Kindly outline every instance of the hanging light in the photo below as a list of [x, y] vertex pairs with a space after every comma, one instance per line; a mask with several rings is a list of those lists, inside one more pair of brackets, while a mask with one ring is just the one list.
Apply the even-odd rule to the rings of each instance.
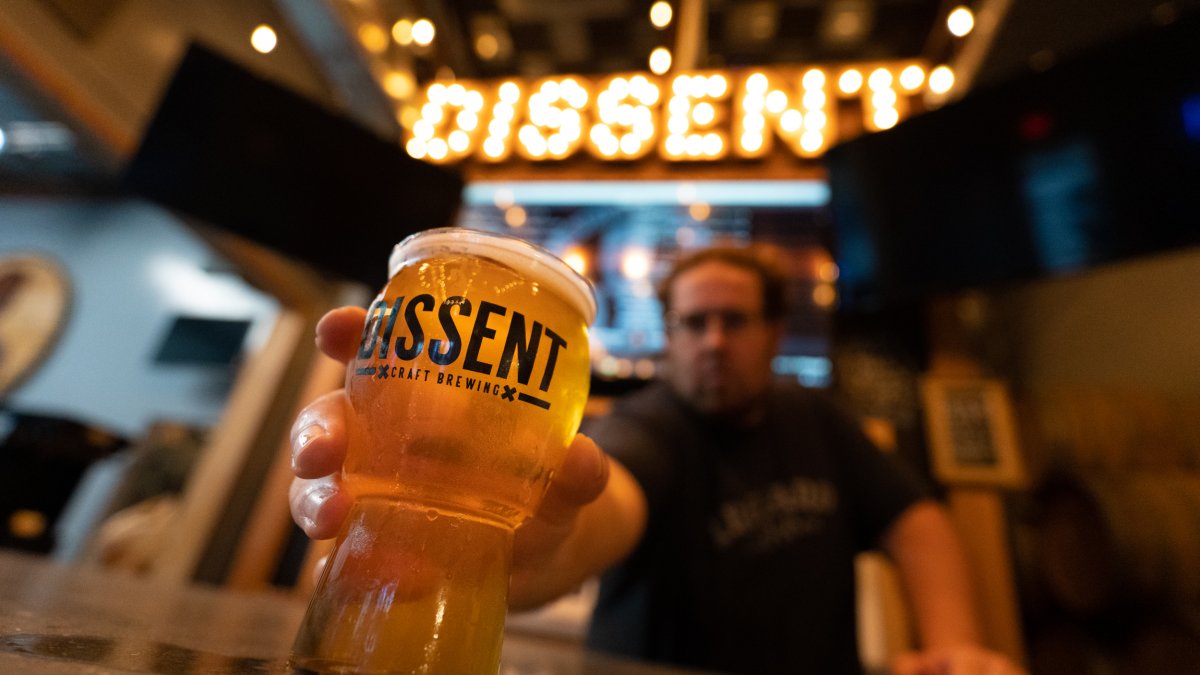
[[433, 42], [436, 32], [435, 26], [430, 20], [422, 18], [413, 23], [412, 28], [412, 38], [413, 42], [422, 47], [428, 46]]
[[963, 37], [969, 34], [973, 30], [975, 21], [974, 16], [971, 10], [964, 6], [959, 6], [950, 12], [947, 18], [947, 26], [950, 32], [957, 37]]
[[650, 10], [650, 18], [653, 25], [659, 29], [664, 29], [671, 23], [673, 16], [673, 11], [671, 5], [663, 0], [659, 0], [653, 4]]
[[256, 27], [252, 32], [250, 39], [251, 44], [254, 49], [260, 53], [265, 54], [269, 53], [274, 50], [277, 45], [277, 36], [273, 28], [265, 24]]
[[373, 54], [381, 54], [385, 52], [388, 46], [388, 42], [387, 35], [383, 28], [373, 23], [365, 23], [358, 28], [357, 35], [360, 42], [366, 50]]
[[400, 19], [393, 24], [391, 31], [392, 36], [396, 43], [402, 46], [409, 46], [413, 41], [413, 22], [408, 19]]

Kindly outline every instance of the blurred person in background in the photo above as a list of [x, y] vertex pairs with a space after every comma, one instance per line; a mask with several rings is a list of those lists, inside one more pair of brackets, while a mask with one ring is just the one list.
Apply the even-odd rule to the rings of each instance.
[[[897, 675], [1023, 672], [1004, 656], [984, 648], [965, 559], [947, 515], [912, 472], [868, 442], [855, 421], [818, 392], [777, 383], [770, 368], [783, 334], [784, 278], [770, 260], [752, 248], [719, 247], [701, 250], [679, 260], [660, 288], [667, 334], [665, 377], [616, 403], [611, 413], [591, 422], [573, 444], [537, 515], [518, 529], [509, 603], [514, 610], [534, 608], [576, 589], [584, 581], [599, 574], [602, 583], [586, 641], [591, 648], [634, 658], [718, 671], [754, 673], [805, 672], [829, 674], [862, 672], [856, 644], [854, 555], [879, 548], [895, 562], [916, 619], [921, 649], [897, 656], [892, 667]], [[304, 408], [293, 428], [292, 514], [311, 538], [334, 537], [351, 502], [337, 480], [346, 445], [344, 393], [337, 390]], [[344, 361], [352, 358], [365, 317], [361, 308], [331, 311], [318, 326], [317, 341], [323, 352]]]

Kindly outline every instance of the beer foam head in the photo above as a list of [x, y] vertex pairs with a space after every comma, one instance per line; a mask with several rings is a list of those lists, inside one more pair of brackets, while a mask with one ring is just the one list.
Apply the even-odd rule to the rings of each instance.
[[395, 246], [389, 260], [388, 273], [391, 277], [408, 261], [426, 254], [441, 253], [456, 253], [492, 259], [527, 274], [578, 309], [589, 326], [595, 318], [597, 307], [592, 284], [549, 250], [521, 239], [502, 234], [456, 227], [431, 229], [411, 235]]

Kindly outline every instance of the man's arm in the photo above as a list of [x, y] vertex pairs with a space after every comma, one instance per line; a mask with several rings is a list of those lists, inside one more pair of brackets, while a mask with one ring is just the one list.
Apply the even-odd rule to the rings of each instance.
[[985, 649], [966, 557], [949, 518], [940, 505], [931, 500], [921, 500], [904, 510], [886, 532], [882, 540], [883, 548], [896, 564], [916, 620], [921, 642], [921, 653], [900, 655], [893, 666], [894, 672], [901, 674], [986, 672], [1003, 674], [1023, 672], [1002, 655]]
[[897, 565], [916, 619], [923, 646], [929, 648], [958, 644], [980, 644], [982, 637], [978, 622], [968, 564], [951, 522], [940, 506], [931, 500], [921, 500], [902, 512], [884, 535], [882, 542], [885, 551]]
[[514, 569], [510, 590], [510, 607], [517, 610], [532, 609], [574, 590], [584, 581], [599, 574], [631, 553], [643, 534], [646, 521], [646, 500], [642, 489], [630, 473], [618, 462], [610, 457], [607, 482], [603, 491], [595, 500], [583, 506], [560, 503], [550, 494], [535, 518], [520, 527], [517, 533], [514, 552]]

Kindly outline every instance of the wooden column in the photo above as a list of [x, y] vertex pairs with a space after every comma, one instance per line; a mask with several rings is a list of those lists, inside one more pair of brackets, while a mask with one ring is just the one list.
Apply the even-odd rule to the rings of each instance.
[[180, 512], [161, 555], [153, 565], [152, 574], [161, 579], [184, 581], [232, 582], [242, 589], [261, 586], [270, 581], [286, 540], [290, 519], [286, 494], [290, 471], [288, 433], [298, 407], [317, 395], [341, 385], [341, 368], [316, 351], [313, 339], [315, 324], [327, 309], [340, 304], [363, 302], [367, 292], [361, 286], [332, 283], [303, 265], [234, 236], [199, 225], [193, 226], [210, 244], [237, 265], [249, 282], [275, 296], [282, 306], [270, 338], [256, 353], [249, 355], [236, 380], [224, 412], [187, 481], [181, 499]]
[[190, 473], [181, 498], [180, 512], [170, 532], [162, 554], [153, 564], [153, 575], [161, 579], [182, 582], [191, 580], [211, 539], [215, 534], [240, 472], [253, 446], [263, 419], [267, 417], [273, 400], [286, 374], [297, 344], [302, 340], [311, 339], [311, 326], [302, 313], [286, 309], [281, 310], [269, 340], [241, 369], [220, 420], [212, 430], [208, 442]]
[[[242, 534], [225, 582], [227, 586], [240, 590], [256, 590], [268, 587], [280, 562], [292, 528], [288, 496], [288, 491], [292, 480], [290, 435], [286, 429], [278, 444], [273, 459], [260, 488], [254, 508]], [[345, 378], [345, 365], [320, 353], [314, 353], [306, 376], [289, 418], [294, 419], [304, 405], [322, 395], [342, 386]], [[351, 289], [351, 294], [334, 304], [355, 304], [362, 301], [360, 294]], [[302, 578], [297, 585], [306, 582]]]
[[[1027, 663], [1020, 621], [1019, 605], [1002, 490], [1015, 484], [1010, 467], [1002, 478], [990, 484], [986, 481], [960, 482], [938, 475], [947, 488], [946, 504], [972, 567], [977, 606], [987, 646], [1002, 652], [1019, 663]], [[975, 355], [961, 314], [969, 301], [960, 296], [932, 301], [929, 307], [929, 335], [931, 354], [928, 377], [956, 380], [982, 380], [987, 374], [981, 360]], [[933, 461], [935, 476], [939, 474], [938, 461]], [[932, 440], [935, 435], [931, 429], [927, 436]], [[926, 410], [926, 421], [930, 421], [930, 411]], [[1007, 419], [992, 422], [1006, 423]]]

